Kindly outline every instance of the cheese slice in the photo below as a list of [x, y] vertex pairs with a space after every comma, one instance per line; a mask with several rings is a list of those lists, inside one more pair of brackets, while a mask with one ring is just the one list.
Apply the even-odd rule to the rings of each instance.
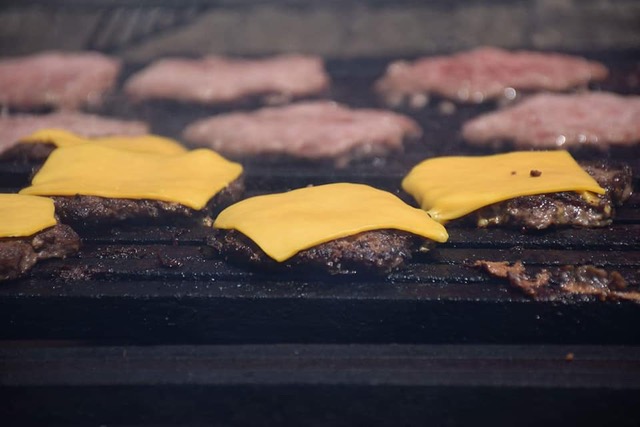
[[178, 203], [197, 210], [204, 208], [209, 199], [242, 174], [242, 166], [236, 163], [230, 162], [208, 148], [170, 156], [147, 153], [129, 152], [92, 144], [81, 144], [55, 149], [33, 179], [31, 186], [21, 190], [19, 194], [58, 196], [88, 195], [112, 198], [137, 199], [150, 199]]
[[415, 166], [402, 182], [402, 188], [414, 197], [420, 205], [438, 222], [442, 222], [461, 217], [482, 207], [513, 198], [523, 196], [568, 191], [604, 194], [605, 190], [565, 151], [541, 151], [537, 152], [518, 152], [478, 157], [443, 157], [429, 159]]
[[253, 197], [232, 205], [220, 213], [214, 224], [216, 228], [237, 230], [251, 239], [269, 256], [279, 262], [285, 261], [300, 251], [329, 241], [367, 231], [382, 229], [395, 229], [405, 231], [439, 242], [445, 242], [449, 237], [444, 227], [431, 219], [424, 211], [409, 206], [393, 194], [361, 184], [339, 183], [299, 189], [284, 193]]
[[58, 147], [64, 147], [87, 143], [93, 143], [117, 149], [121, 149], [129, 151], [154, 153], [161, 154], [172, 154], [183, 153], [188, 150], [175, 140], [155, 135], [148, 135], [126, 136], [121, 135], [101, 137], [84, 137], [68, 131], [60, 129], [43, 129], [33, 133], [30, 135], [21, 139], [19, 143], [48, 143]]
[[21, 237], [30, 236], [38, 232], [57, 224], [54, 214], [55, 210], [53, 200], [48, 198], [42, 197], [13, 194], [0, 194], [0, 238], [11, 237]]

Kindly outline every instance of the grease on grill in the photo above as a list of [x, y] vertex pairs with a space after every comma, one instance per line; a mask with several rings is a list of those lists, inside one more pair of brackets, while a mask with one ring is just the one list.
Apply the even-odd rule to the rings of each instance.
[[[63, 280], [94, 280], [98, 283], [106, 283], [110, 280], [130, 280], [128, 286], [136, 287], [140, 286], [132, 278], [132, 271], [140, 278], [158, 278], [162, 272], [168, 283], [176, 279], [183, 280], [185, 276], [174, 274], [176, 269], [163, 269], [158, 272], [158, 245], [165, 245], [163, 253], [177, 258], [185, 264], [184, 271], [189, 273], [189, 266], [200, 260], [183, 255], [184, 246], [199, 245], [202, 235], [199, 223], [185, 228], [184, 224], [150, 228], [138, 223], [134, 228], [117, 228], [95, 229], [86, 232], [88, 246], [76, 258], [68, 259], [59, 274]], [[455, 134], [464, 120], [491, 109], [495, 106], [458, 106], [454, 116], [442, 117], [433, 108], [424, 110], [418, 120], [425, 130], [425, 137], [418, 143], [408, 144], [407, 151], [378, 164], [360, 163], [338, 176], [343, 180], [346, 173], [353, 180], [395, 190], [397, 177], [415, 163], [415, 159], [425, 157], [425, 141], [447, 140], [448, 144], [428, 144], [428, 156], [493, 154], [490, 150], [477, 151], [463, 144], [461, 139]], [[446, 299], [449, 292], [455, 292], [455, 297], [467, 295], [456, 290], [455, 284], [461, 282], [474, 282], [482, 273], [465, 277], [469, 270], [460, 268], [460, 258], [467, 260], [476, 256], [476, 248], [492, 253], [495, 258], [484, 252], [487, 259], [500, 259], [497, 251], [506, 246], [512, 247], [523, 242], [522, 237], [515, 234], [504, 235], [502, 230], [470, 230], [458, 228], [451, 251], [457, 258], [446, 259], [446, 264], [425, 265], [424, 258], [417, 257], [406, 269], [393, 276], [394, 286], [403, 287], [419, 295], [422, 290], [432, 287], [421, 285], [413, 286], [414, 282], [435, 281], [454, 284], [452, 290], [444, 289], [442, 298]], [[595, 236], [608, 236], [600, 243], [584, 230], [571, 230], [571, 237], [565, 238], [565, 234], [532, 235], [533, 243], [543, 249], [554, 249], [566, 242], [563, 253], [554, 258], [545, 251], [544, 256], [524, 260], [551, 267], [554, 262], [573, 263], [575, 251], [584, 248], [594, 254], [605, 254], [601, 247], [616, 238], [616, 249], [631, 249], [636, 240], [632, 233], [624, 234], [638, 223], [637, 208], [639, 198], [625, 208], [623, 223], [614, 223], [606, 235], [597, 230]], [[260, 162], [252, 162], [250, 189], [255, 192], [280, 191], [291, 187], [324, 183], [333, 179], [330, 163], [321, 164], [284, 161], [260, 157]], [[177, 136], [185, 124], [212, 112], [198, 107], [157, 102], [147, 106], [144, 117], [153, 122], [153, 127], [168, 135]], [[365, 107], [373, 104], [369, 81], [358, 76], [340, 79], [336, 99], [350, 105]], [[637, 76], [619, 71], [597, 89], [638, 94]], [[30, 168], [16, 168], [4, 159], [0, 164], [0, 172], [5, 186], [20, 188], [26, 185]], [[216, 278], [231, 276], [250, 283], [256, 276], [236, 270], [227, 270], [226, 264], [220, 263], [202, 264], [204, 273]], [[114, 97], [102, 113], [118, 116], [123, 114], [121, 98]], [[637, 159], [618, 148], [610, 156], [632, 162], [637, 171]], [[632, 272], [623, 271], [624, 277], [636, 288], [639, 272], [634, 262]], [[241, 107], [245, 109], [257, 108], [258, 104], [240, 104], [219, 111], [224, 112]], [[292, 276], [283, 276], [280, 283], [284, 288]], [[307, 282], [300, 281], [293, 284], [303, 290]], [[51, 269], [44, 266], [36, 280]], [[539, 291], [547, 293], [553, 284], [548, 284]], [[590, 158], [594, 153], [585, 151], [582, 158]], [[131, 263], [119, 263], [118, 259], [130, 259]], [[508, 306], [509, 299], [497, 298]], [[101, 247], [92, 249], [92, 245], [102, 243]], [[208, 246], [202, 246], [202, 251], [206, 254]], [[496, 240], [483, 238], [496, 235]], [[633, 83], [626, 81], [633, 78]]]
[[95, 268], [84, 265], [78, 265], [70, 264], [62, 267], [58, 274], [59, 278], [66, 282], [69, 281], [73, 281], [88, 280], [93, 279], [95, 274], [98, 272]]
[[631, 287], [625, 278], [617, 271], [610, 271], [590, 265], [566, 265], [556, 269], [543, 269], [536, 272], [531, 268], [527, 269], [520, 260], [514, 263], [498, 261], [477, 260], [473, 265], [483, 270], [493, 277], [507, 279], [512, 286], [533, 298], [552, 298], [573, 295], [592, 296], [601, 300], [629, 300], [640, 302], [640, 290], [636, 287]]
[[174, 268], [179, 268], [183, 266], [184, 262], [177, 258], [172, 257], [165, 254], [159, 253], [157, 253], [157, 258], [161, 267], [173, 269]]

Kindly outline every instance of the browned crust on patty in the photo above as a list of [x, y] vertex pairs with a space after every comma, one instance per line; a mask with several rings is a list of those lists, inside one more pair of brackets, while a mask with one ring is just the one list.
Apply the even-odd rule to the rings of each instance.
[[81, 244], [79, 236], [68, 226], [63, 224], [58, 224], [31, 236], [22, 238], [0, 238], [0, 280], [8, 280], [22, 277], [40, 260], [52, 258], [64, 258], [77, 252]]
[[127, 221], [135, 222], [152, 221], [161, 223], [172, 220], [215, 215], [221, 210], [239, 199], [244, 190], [244, 177], [240, 176], [226, 187], [210, 199], [206, 207], [201, 210], [196, 210], [177, 203], [145, 199], [125, 199], [83, 195], [67, 196], [52, 196], [56, 209], [56, 213], [63, 222], [81, 226], [93, 226], [110, 224]]
[[251, 240], [239, 231], [215, 229], [213, 234], [207, 238], [207, 245], [211, 248], [214, 255], [219, 256], [232, 263], [264, 270], [280, 271], [284, 270], [300, 272], [338, 274], [365, 273], [385, 274], [399, 268], [425, 243], [425, 239], [407, 232], [386, 229], [369, 231], [327, 242], [299, 252], [291, 258], [280, 263], [272, 259]]
[[533, 268], [524, 266], [520, 260], [512, 264], [505, 261], [499, 261], [477, 260], [474, 265], [494, 277], [507, 280], [510, 285], [532, 298], [538, 298], [542, 297], [551, 298], [562, 296], [581, 296], [594, 297], [601, 300], [628, 300], [640, 302], [640, 290], [630, 285], [618, 271], [610, 271], [591, 265], [565, 265], [552, 270], [544, 269], [537, 271]]
[[0, 154], [0, 160], [24, 163], [39, 162], [46, 160], [51, 153], [57, 147], [53, 144], [45, 142], [23, 143], [18, 142], [18, 143], [8, 149]]
[[480, 209], [470, 215], [479, 227], [499, 226], [521, 228], [527, 230], [541, 230], [553, 227], [571, 226], [576, 227], [603, 227], [612, 223], [615, 212], [615, 206], [619, 206], [630, 197], [633, 187], [631, 168], [627, 165], [611, 164], [604, 161], [581, 162], [581, 166], [606, 190], [606, 195], [593, 195], [593, 200], [587, 201], [577, 192], [563, 192], [519, 197], [490, 205]]

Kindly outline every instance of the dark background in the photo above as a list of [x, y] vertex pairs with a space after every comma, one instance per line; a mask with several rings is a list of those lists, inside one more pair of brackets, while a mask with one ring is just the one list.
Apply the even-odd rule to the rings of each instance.
[[115, 53], [130, 61], [143, 62], [158, 55], [215, 53], [256, 54], [297, 51], [321, 54], [326, 57], [385, 56], [454, 51], [484, 44], [513, 48], [580, 51], [640, 48], [640, 2], [633, 0], [590, 0], [378, 1], [331, 0], [327, 1], [298, 0], [294, 1], [208, 0], [191, 1], [149, 0], [72, 0], [32, 1], [4, 0], [0, 6], [0, 53], [5, 54], [22, 54], [43, 49], [97, 49]]

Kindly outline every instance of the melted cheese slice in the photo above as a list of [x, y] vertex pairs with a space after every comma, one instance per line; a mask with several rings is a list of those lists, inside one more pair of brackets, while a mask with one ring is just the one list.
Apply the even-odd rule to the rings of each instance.
[[216, 228], [237, 230], [251, 239], [269, 256], [279, 262], [285, 261], [300, 251], [329, 241], [367, 231], [382, 229], [395, 229], [409, 232], [439, 242], [445, 242], [449, 237], [443, 226], [435, 222], [423, 211], [407, 205], [393, 194], [364, 185], [343, 183], [304, 188], [284, 193], [249, 198], [229, 207], [220, 213], [214, 224]]
[[175, 154], [187, 152], [187, 149], [175, 140], [155, 135], [124, 136], [88, 137], [84, 137], [65, 130], [57, 129], [42, 129], [20, 140], [20, 143], [48, 143], [58, 147], [64, 147], [81, 144], [90, 143], [97, 144], [108, 147], [118, 149], [137, 152], [144, 152], [162, 154]]
[[567, 151], [547, 151], [545, 152], [520, 152], [478, 157], [444, 157], [429, 159], [417, 165], [405, 178], [402, 183], [402, 188], [416, 199], [422, 208], [428, 211], [432, 218], [439, 222], [443, 222], [460, 217], [488, 205], [521, 196], [570, 191], [604, 194], [605, 192], [591, 176], [578, 165]]
[[9, 237], [21, 237], [30, 236], [38, 232], [55, 225], [57, 222], [54, 216], [55, 210], [53, 200], [45, 197], [29, 196], [14, 194], [0, 194], [0, 238]]
[[228, 161], [216, 153], [208, 149], [200, 149], [181, 154], [170, 156], [147, 153], [128, 152], [92, 144], [75, 145], [54, 150], [32, 181], [32, 185], [20, 191], [20, 194], [55, 196], [89, 195], [112, 198], [137, 199], [150, 199], [178, 203], [197, 210], [202, 209], [213, 196], [237, 178], [242, 172], [242, 165]]

